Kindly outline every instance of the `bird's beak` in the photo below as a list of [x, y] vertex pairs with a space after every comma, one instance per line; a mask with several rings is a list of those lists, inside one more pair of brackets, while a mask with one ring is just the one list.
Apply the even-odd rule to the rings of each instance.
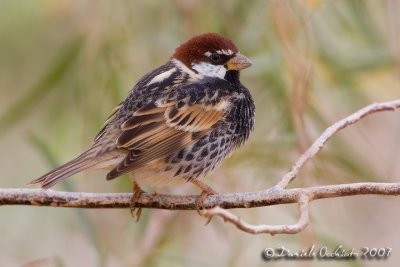
[[251, 66], [252, 64], [252, 62], [246, 57], [238, 53], [236, 56], [227, 61], [226, 64], [227, 70], [236, 70], [238, 71], [246, 68]]

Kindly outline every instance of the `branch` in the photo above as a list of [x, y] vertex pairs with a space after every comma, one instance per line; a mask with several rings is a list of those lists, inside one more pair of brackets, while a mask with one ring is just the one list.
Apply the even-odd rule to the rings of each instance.
[[298, 201], [299, 203], [299, 210], [300, 214], [299, 217], [298, 222], [292, 225], [252, 225], [242, 221], [239, 217], [236, 216], [224, 209], [217, 207], [207, 210], [202, 211], [202, 215], [211, 219], [215, 215], [221, 216], [224, 220], [233, 224], [239, 229], [245, 232], [253, 234], [259, 234], [264, 233], [273, 235], [278, 234], [293, 234], [298, 233], [305, 229], [308, 224], [309, 218], [308, 212], [309, 197], [305, 194], [301, 194]]
[[[348, 184], [321, 186], [304, 188], [284, 189], [277, 189], [273, 188], [261, 191], [236, 193], [213, 195], [209, 196], [203, 201], [203, 209], [211, 209], [215, 207], [219, 207], [224, 209], [261, 207], [282, 204], [297, 203], [301, 196], [305, 195], [309, 197], [310, 201], [320, 199], [359, 195], [390, 195], [395, 196], [400, 195], [400, 183], [354, 183]], [[0, 189], [0, 205], [25, 205], [76, 208], [130, 208], [131, 193], [95, 193], [67, 192], [38, 189]], [[181, 196], [175, 195], [143, 193], [137, 201], [134, 207], [163, 209], [174, 210], [196, 210], [196, 200], [199, 195], [193, 195]]]
[[397, 100], [379, 103], [374, 103], [361, 109], [347, 117], [344, 118], [326, 129], [304, 154], [302, 154], [291, 168], [276, 186], [278, 188], [286, 188], [290, 182], [294, 180], [300, 171], [308, 161], [312, 158], [322, 149], [325, 144], [334, 134], [343, 129], [357, 122], [366, 116], [377, 112], [388, 111], [394, 111], [400, 108], [400, 99]]
[[[305, 164], [317, 154], [335, 133], [357, 122], [366, 116], [377, 112], [390, 111], [400, 108], [400, 99], [392, 101], [372, 104], [339, 121], [326, 129], [304, 154], [300, 156], [290, 170], [275, 187], [261, 191], [213, 195], [209, 196], [204, 200], [201, 214], [206, 217], [211, 218], [216, 214], [243, 231], [254, 234], [264, 233], [273, 234], [281, 233], [292, 234], [302, 231], [308, 225], [308, 208], [310, 202], [318, 199], [370, 194], [400, 196], [400, 183], [360, 183], [333, 185], [302, 188], [286, 189], [289, 183], [294, 180]], [[65, 192], [37, 189], [0, 189], [0, 205], [26, 205], [79, 208], [130, 208], [131, 193], [89, 193]], [[245, 222], [235, 215], [226, 210], [233, 208], [246, 208], [260, 207], [290, 203], [299, 203], [299, 219], [294, 225], [252, 225]], [[137, 201], [135, 207], [177, 210], [195, 210], [197, 195], [181, 196], [143, 193]]]

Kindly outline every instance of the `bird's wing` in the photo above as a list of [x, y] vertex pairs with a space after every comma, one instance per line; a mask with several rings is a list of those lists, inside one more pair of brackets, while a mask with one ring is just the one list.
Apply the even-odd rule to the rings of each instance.
[[97, 142], [105, 133], [108, 125], [110, 121], [111, 121], [115, 118], [118, 113], [119, 109], [122, 107], [123, 103], [122, 101], [118, 106], [114, 108], [114, 109], [111, 113], [111, 114], [104, 123], [103, 127], [99, 132], [94, 139], [94, 142]]
[[[211, 131], [213, 126], [223, 117], [228, 107], [228, 103], [225, 97], [213, 98], [212, 101], [205, 95], [196, 99], [191, 99], [189, 94], [187, 97], [173, 95], [155, 103], [150, 104], [133, 113], [131, 117], [124, 122], [121, 126], [122, 133], [117, 140], [117, 144], [118, 148], [130, 150], [125, 159], [107, 175], [107, 179], [113, 179], [124, 173], [140, 167], [154, 160], [163, 158], [174, 153], [178, 152], [186, 146], [198, 140]], [[188, 95], [192, 90], [188, 90]], [[197, 88], [200, 90], [204, 88]]]

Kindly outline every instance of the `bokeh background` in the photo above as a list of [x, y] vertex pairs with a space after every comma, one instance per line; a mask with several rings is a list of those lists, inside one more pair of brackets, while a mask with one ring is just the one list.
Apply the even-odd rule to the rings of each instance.
[[[400, 95], [400, 1], [392, 0], [380, 1], [308, 0], [196, 1], [192, 0], [170, 1], [80, 1], [58, 0], [22, 1], [2, 0], [0, 11], [0, 187], [26, 187], [27, 182], [88, 148], [106, 118], [142, 75], [167, 61], [177, 45], [195, 34], [212, 31], [221, 33], [233, 39], [243, 53], [254, 61], [254, 65], [242, 73], [242, 81], [253, 94], [257, 109], [256, 128], [248, 143], [231, 157], [206, 180], [218, 192], [256, 191], [273, 186], [297, 158], [326, 127], [343, 117], [372, 102], [397, 99]], [[357, 196], [312, 202], [310, 226], [298, 235], [248, 235], [216, 218], [209, 225], [193, 211], [174, 211], [144, 210], [140, 223], [134, 223], [128, 210], [83, 210], [14, 206], [0, 207], [0, 266], [267, 266], [396, 266], [400, 259], [400, 201], [397, 197]], [[400, 112], [388, 112], [373, 115], [336, 135], [307, 167], [291, 186], [298, 187], [368, 181], [381, 182], [400, 181]], [[388, 260], [326, 261], [281, 261], [266, 263], [260, 259], [263, 248], [284, 246], [294, 251], [308, 248], [313, 244], [334, 249], [338, 244], [350, 249], [390, 247], [394, 249]], [[104, 171], [82, 173], [57, 186], [55, 190], [102, 192], [130, 192], [130, 181], [126, 176], [107, 183]], [[294, 223], [297, 215], [295, 204], [234, 211], [249, 222], [272, 224]], [[166, 191], [172, 193], [197, 193], [197, 189], [190, 185]]]

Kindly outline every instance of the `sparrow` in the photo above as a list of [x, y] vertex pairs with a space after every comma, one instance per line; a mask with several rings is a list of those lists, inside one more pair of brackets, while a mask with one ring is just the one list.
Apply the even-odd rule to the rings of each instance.
[[216, 192], [201, 180], [208, 174], [236, 149], [247, 140], [254, 127], [255, 106], [249, 90], [240, 83], [240, 71], [252, 65], [251, 61], [239, 52], [237, 47], [231, 40], [216, 33], [206, 33], [195, 36], [178, 47], [167, 63], [143, 76], [129, 93], [127, 97], [111, 114], [89, 149], [74, 159], [30, 182], [30, 184], [38, 184], [45, 189], [49, 188], [75, 174], [88, 169], [108, 169], [107, 180], [111, 180], [125, 173], [131, 173], [134, 194], [133, 205], [142, 192], [141, 187], [147, 185], [158, 187], [181, 182], [190, 182], [203, 190], [195, 204], [200, 208], [202, 201], [209, 195]]

